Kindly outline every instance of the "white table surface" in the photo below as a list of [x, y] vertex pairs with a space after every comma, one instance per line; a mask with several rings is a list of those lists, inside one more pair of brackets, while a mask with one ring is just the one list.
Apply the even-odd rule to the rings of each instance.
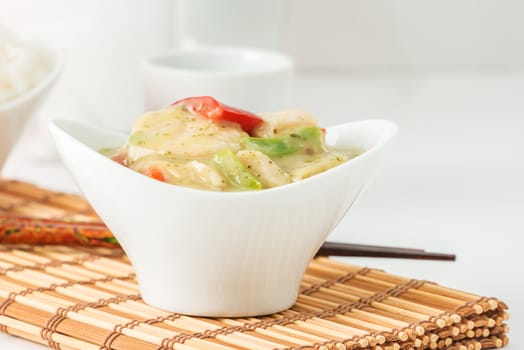
[[[511, 316], [510, 350], [524, 349], [524, 340], [518, 338], [524, 331], [524, 274], [521, 270], [524, 229], [524, 71], [507, 71], [461, 72], [348, 74], [344, 76], [302, 75], [298, 77], [296, 105], [312, 111], [323, 125], [328, 125], [347, 120], [370, 118], [387, 118], [399, 123], [401, 131], [380, 174], [351, 212], [333, 233], [330, 239], [372, 244], [407, 246], [456, 253], [459, 259], [454, 263], [362, 258], [345, 259], [353, 263], [381, 268], [400, 275], [436, 281], [444, 285], [502, 299], [509, 304]], [[27, 131], [14, 151], [3, 172], [3, 176], [28, 180], [47, 187], [68, 191], [76, 190], [73, 182], [58, 161], [38, 159], [33, 154], [45, 147], [33, 129]], [[8, 335], [0, 335], [0, 349], [42, 349], [42, 347]]]

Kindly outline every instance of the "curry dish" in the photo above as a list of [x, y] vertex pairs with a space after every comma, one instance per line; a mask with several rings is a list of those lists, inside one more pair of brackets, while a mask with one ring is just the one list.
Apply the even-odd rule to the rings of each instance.
[[168, 108], [147, 113], [136, 121], [126, 145], [116, 150], [105, 149], [101, 151], [116, 161], [136, 171], [160, 181], [182, 186], [217, 191], [237, 191], [260, 190], [284, 185], [304, 179], [339, 165], [362, 153], [362, 149], [332, 149], [325, 145], [325, 129], [320, 128], [310, 114], [301, 110], [287, 110], [274, 113], [263, 113], [258, 115], [222, 104], [210, 96], [188, 98], [177, 102]]

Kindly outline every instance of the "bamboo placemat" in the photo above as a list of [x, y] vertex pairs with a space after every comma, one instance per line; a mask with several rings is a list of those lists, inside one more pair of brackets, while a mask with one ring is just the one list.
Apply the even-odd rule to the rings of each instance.
[[[49, 245], [5, 245], [0, 245], [0, 330], [58, 349], [106, 350], [193, 349], [229, 350], [236, 349], [372, 349], [376, 350], [431, 349], [475, 350], [501, 347], [507, 344], [507, 307], [502, 301], [440, 286], [434, 283], [395, 276], [380, 270], [349, 265], [320, 257], [311, 262], [304, 276], [297, 302], [291, 309], [272, 315], [253, 318], [213, 318], [193, 317], [164, 311], [147, 305], [141, 299], [133, 270], [122, 250], [96, 247]], [[41, 218], [79, 220], [97, 222], [97, 217], [81, 197], [54, 193], [20, 182], [0, 181], [0, 211], [14, 215], [39, 213]]]

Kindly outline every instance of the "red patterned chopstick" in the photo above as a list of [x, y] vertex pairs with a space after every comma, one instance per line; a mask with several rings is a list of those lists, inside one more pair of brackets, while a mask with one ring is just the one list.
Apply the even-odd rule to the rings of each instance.
[[119, 247], [118, 242], [104, 224], [99, 222], [80, 222], [50, 219], [44, 219], [22, 216], [17, 216], [2, 214], [0, 212], [0, 243], [23, 244], [48, 244], [79, 245], [103, 247]]
[[[81, 222], [52, 219], [42, 219], [29, 217], [0, 214], [0, 243], [21, 244], [46, 244], [79, 245], [116, 248], [120, 247], [117, 240], [102, 222]], [[455, 255], [449, 254], [427, 252], [420, 249], [389, 247], [335, 242], [325, 242], [315, 256], [345, 256], [374, 257], [455, 261]]]

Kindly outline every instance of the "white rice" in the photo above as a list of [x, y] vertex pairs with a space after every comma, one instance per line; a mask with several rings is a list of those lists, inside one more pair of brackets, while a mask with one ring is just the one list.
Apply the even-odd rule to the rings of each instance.
[[48, 57], [42, 49], [35, 45], [23, 41], [17, 38], [0, 26], [0, 105], [16, 99], [32, 89], [51, 71], [51, 63]]

